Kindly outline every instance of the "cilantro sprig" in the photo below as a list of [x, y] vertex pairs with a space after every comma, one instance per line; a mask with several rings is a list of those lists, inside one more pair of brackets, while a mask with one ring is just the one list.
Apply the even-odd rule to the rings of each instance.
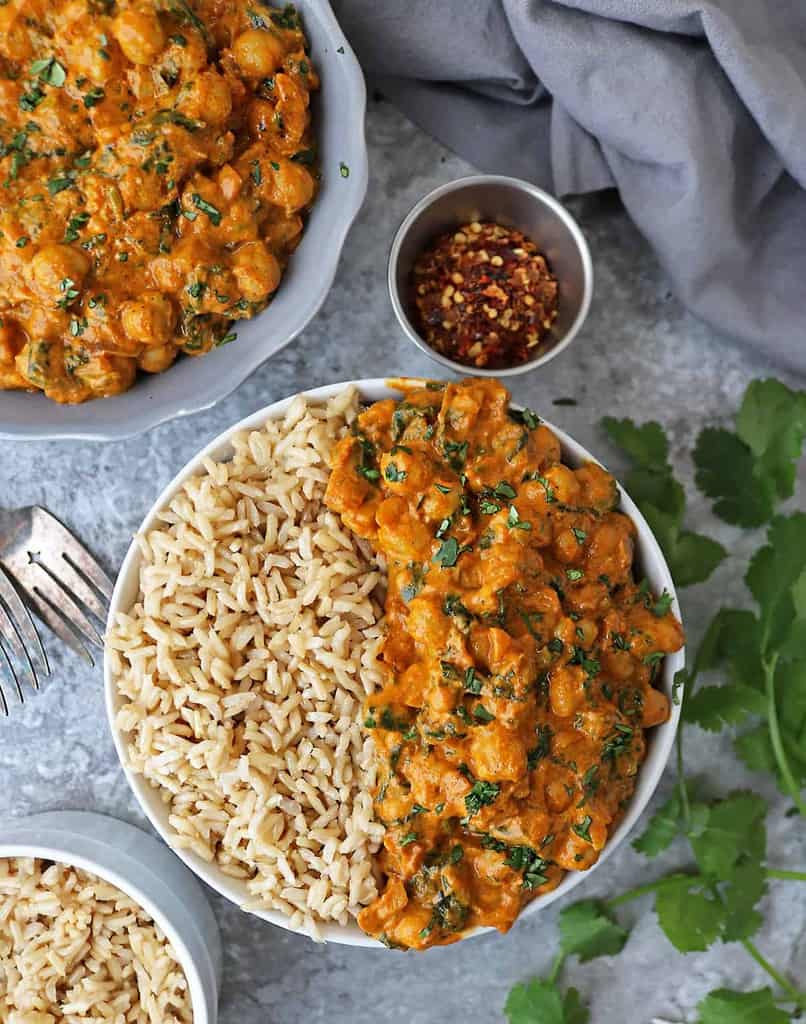
[[616, 419], [605, 416], [601, 425], [613, 441], [627, 454], [633, 465], [625, 480], [626, 490], [639, 507], [663, 550], [676, 583], [682, 587], [706, 580], [727, 555], [725, 548], [712, 538], [685, 529], [686, 499], [683, 487], [674, 475], [669, 459], [669, 443], [663, 428], [654, 421], [638, 426], [630, 419]]
[[748, 387], [736, 419], [735, 433], [722, 428], [707, 427], [699, 435], [694, 453], [697, 486], [714, 501], [713, 512], [728, 523], [747, 527], [760, 526], [771, 519], [777, 503], [793, 496], [797, 465], [806, 435], [806, 391], [793, 391], [776, 379], [753, 381]]

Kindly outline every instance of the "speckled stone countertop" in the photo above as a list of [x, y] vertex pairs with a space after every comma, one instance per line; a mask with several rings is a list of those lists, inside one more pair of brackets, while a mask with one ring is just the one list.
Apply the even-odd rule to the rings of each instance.
[[[137, 526], [161, 488], [201, 446], [240, 417], [297, 390], [356, 377], [435, 373], [435, 366], [411, 346], [397, 329], [385, 289], [386, 254], [396, 226], [414, 202], [430, 188], [471, 171], [381, 101], [371, 103], [368, 120], [371, 178], [368, 200], [348, 240], [335, 285], [319, 316], [292, 345], [266, 364], [220, 407], [120, 444], [46, 443], [5, 445], [0, 456], [0, 504], [7, 508], [41, 502], [73, 528], [114, 574]], [[702, 424], [727, 420], [751, 378], [772, 373], [792, 384], [805, 385], [723, 339], [688, 315], [673, 297], [652, 253], [613, 198], [602, 197], [573, 205], [591, 244], [597, 280], [589, 321], [572, 347], [540, 371], [515, 380], [514, 396], [557, 423], [619, 472], [624, 467], [596, 425], [605, 413], [658, 419], [669, 429], [676, 468], [690, 485], [692, 463], [678, 451], [689, 449]], [[376, 1024], [380, 1021], [426, 1024], [451, 1019], [482, 1024], [502, 1021], [506, 993], [515, 982], [546, 972], [556, 950], [556, 917], [561, 904], [515, 926], [506, 937], [491, 935], [419, 956], [332, 946], [323, 947], [250, 917], [211, 893], [226, 949], [220, 1024]], [[93, 809], [147, 827], [120, 769], [106, 724], [100, 667], [90, 669], [49, 640], [54, 673], [43, 692], [0, 726], [0, 829], [9, 818], [49, 809]], [[693, 1020], [692, 1008], [709, 989], [722, 985], [750, 989], [768, 980], [739, 946], [716, 946], [706, 953], [681, 956], [667, 943], [647, 905], [639, 902], [623, 909], [634, 930], [621, 956], [566, 966], [564, 977], [590, 1001], [593, 1024], [642, 1024], [657, 1015], [673, 1021]], [[689, 636], [696, 641], [717, 603], [745, 601], [741, 579], [746, 557], [760, 539], [717, 525], [703, 499], [690, 490], [689, 526], [720, 536], [734, 554], [708, 583], [683, 592], [683, 609]], [[806, 975], [806, 890], [774, 881], [764, 903], [765, 925], [757, 940], [761, 950], [794, 979]], [[683, 863], [684, 851], [675, 847], [651, 866], [626, 845], [572, 897], [611, 895]], [[734, 760], [728, 740], [691, 730], [689, 767], [725, 791], [732, 786], [760, 784]], [[784, 868], [806, 865], [806, 833], [784, 818], [786, 803], [766, 782], [760, 787], [775, 805], [769, 820], [770, 862]], [[577, 406], [552, 405], [560, 397], [575, 397]], [[661, 784], [661, 796], [671, 788], [669, 774]]]

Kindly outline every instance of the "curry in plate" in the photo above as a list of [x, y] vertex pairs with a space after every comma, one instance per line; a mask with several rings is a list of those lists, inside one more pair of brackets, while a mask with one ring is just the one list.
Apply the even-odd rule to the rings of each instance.
[[165, 371], [181, 352], [195, 356], [235, 339], [232, 322], [252, 317], [267, 305], [301, 236], [304, 215], [316, 194], [310, 135], [309, 95], [319, 84], [294, 7], [274, 8], [262, 0], [8, 0], [0, 9], [0, 387], [38, 390], [60, 403], [118, 394], [132, 386], [138, 371]]
[[379, 864], [387, 880], [381, 896], [358, 917], [364, 930], [389, 945], [416, 949], [453, 942], [474, 926], [492, 925], [506, 932], [527, 902], [557, 886], [566, 871], [584, 870], [596, 862], [633, 792], [646, 747], [645, 730], [668, 719], [668, 699], [653, 684], [665, 655], [681, 648], [684, 638], [667, 593], [657, 595], [634, 577], [635, 525], [620, 510], [615, 478], [594, 462], [573, 469], [563, 463], [558, 438], [530, 410], [512, 411], [507, 390], [496, 381], [471, 380], [444, 385], [398, 380], [405, 397], [377, 402], [360, 415], [355, 432], [338, 444], [326, 501], [355, 533], [369, 540], [388, 564], [387, 635], [383, 656], [388, 682], [367, 703], [365, 725], [374, 738], [379, 779], [374, 808], [387, 829]]

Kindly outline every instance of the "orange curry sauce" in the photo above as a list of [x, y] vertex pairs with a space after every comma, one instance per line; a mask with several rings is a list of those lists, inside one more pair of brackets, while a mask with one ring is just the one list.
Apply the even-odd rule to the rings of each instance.
[[586, 869], [595, 863], [633, 790], [645, 750], [644, 730], [668, 719], [668, 699], [652, 685], [664, 655], [683, 646], [683, 628], [669, 611], [669, 595], [656, 596], [632, 578], [636, 527], [618, 508], [615, 478], [594, 463], [574, 470], [562, 463], [559, 440], [533, 413], [511, 411], [508, 391], [496, 381], [468, 380], [444, 385], [398, 380], [404, 399], [378, 401], [359, 417], [356, 429], [337, 449], [326, 499], [348, 527], [371, 542], [388, 563], [388, 633], [383, 655], [389, 682], [367, 705], [365, 726], [374, 736], [379, 773], [375, 810], [387, 829], [379, 864], [387, 880], [383, 894], [358, 918], [363, 929], [390, 945], [417, 949], [457, 941], [468, 928], [489, 924], [506, 932], [526, 902], [557, 886], [565, 871]]

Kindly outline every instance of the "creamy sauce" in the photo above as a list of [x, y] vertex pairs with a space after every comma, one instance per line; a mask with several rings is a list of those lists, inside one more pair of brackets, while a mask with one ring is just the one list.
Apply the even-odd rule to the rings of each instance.
[[380, 863], [387, 880], [383, 894], [358, 919], [364, 930], [392, 945], [420, 948], [454, 941], [474, 925], [492, 925], [505, 932], [528, 900], [555, 887], [567, 870], [584, 870], [596, 862], [632, 793], [645, 750], [645, 730], [668, 719], [668, 700], [653, 684], [664, 655], [682, 647], [683, 630], [669, 610], [669, 595], [654, 595], [633, 577], [635, 526], [619, 509], [614, 477], [593, 463], [574, 470], [562, 463], [559, 440], [534, 414], [510, 412], [508, 391], [494, 380], [422, 387], [422, 382], [403, 381], [404, 399], [377, 402], [359, 417], [357, 429], [337, 450], [326, 499], [348, 527], [371, 541], [388, 563], [388, 634], [383, 655], [389, 682], [367, 705], [365, 724], [374, 737], [380, 777], [374, 805], [387, 830]]

